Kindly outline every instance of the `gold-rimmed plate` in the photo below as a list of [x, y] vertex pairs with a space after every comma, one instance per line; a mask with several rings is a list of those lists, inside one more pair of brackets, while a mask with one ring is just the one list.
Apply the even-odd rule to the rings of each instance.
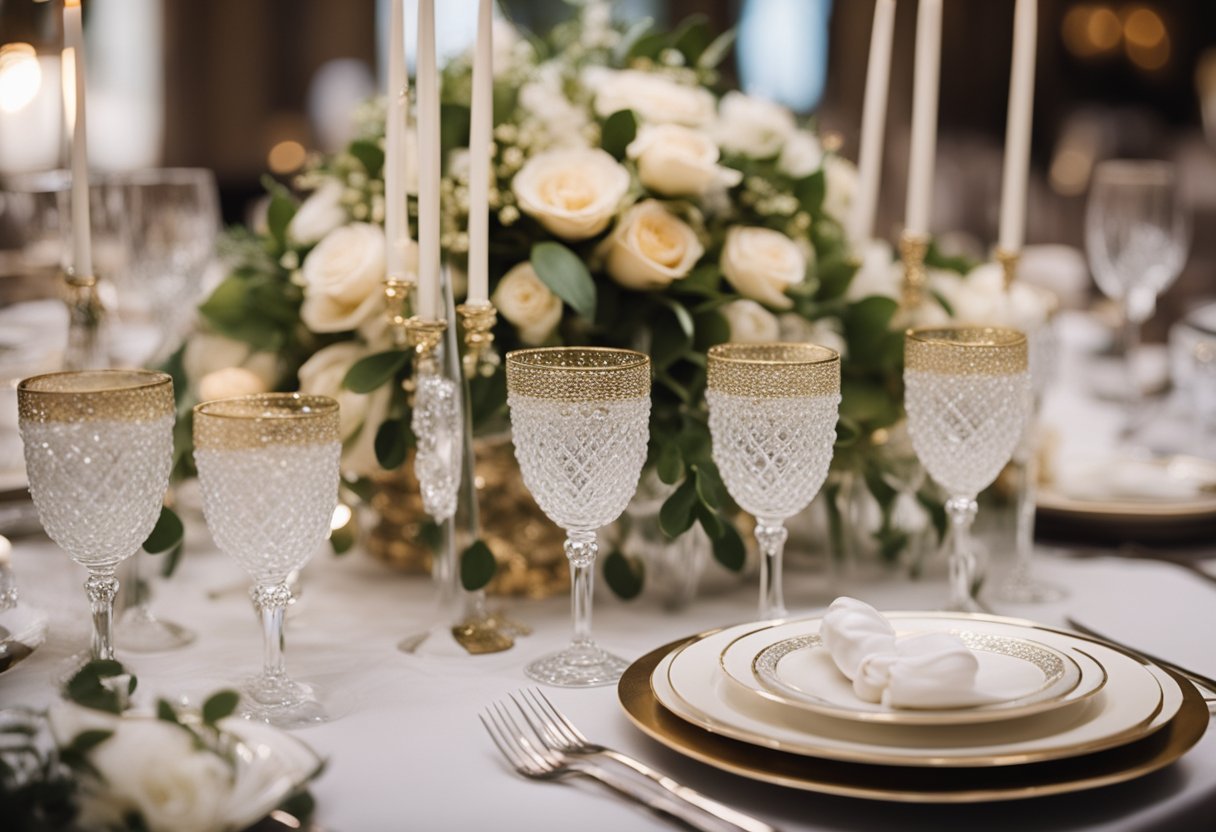
[[[718, 661], [722, 650], [731, 640], [756, 627], [755, 623], [740, 625], [696, 637], [675, 650], [657, 666], [651, 681], [653, 694], [669, 711], [705, 730], [745, 742], [785, 752], [853, 762], [932, 767], [1003, 766], [1080, 755], [1143, 738], [1159, 728], [1176, 711], [1182, 696], [1171, 681], [1163, 686], [1157, 676], [1128, 654], [1078, 637], [1010, 619], [954, 613], [890, 613], [897, 626], [920, 630], [965, 626], [979, 632], [1035, 634], [1037, 639], [1057, 646], [1084, 645], [1085, 653], [1106, 670], [1109, 679], [1100, 694], [1045, 713], [1015, 720], [964, 725], [891, 725], [841, 720], [758, 697], [738, 686], [724, 674]], [[774, 624], [773, 629], [814, 629], [820, 618]]]
[[[980, 662], [975, 685], [955, 707], [927, 709], [894, 708], [858, 698], [850, 681], [839, 672], [817, 633], [790, 636], [773, 641], [760, 631], [735, 640], [721, 653], [720, 662], [727, 675], [755, 693], [781, 703], [840, 719], [901, 725], [949, 725], [994, 722], [1041, 713], [1079, 701], [1081, 695], [1092, 695], [1104, 684], [1105, 672], [1087, 661], [1088, 685], [1072, 697], [1086, 674], [1072, 653], [1021, 637], [950, 628], [949, 632], [959, 637]], [[748, 653], [753, 657], [744, 667]]]
[[742, 742], [701, 729], [666, 710], [651, 690], [651, 678], [661, 661], [686, 642], [676, 641], [650, 652], [629, 666], [618, 685], [618, 698], [628, 718], [644, 733], [676, 752], [719, 769], [748, 778], [812, 792], [885, 801], [925, 803], [960, 803], [1022, 799], [1083, 790], [1123, 782], [1151, 773], [1176, 761], [1199, 740], [1208, 726], [1209, 714], [1198, 692], [1172, 673], [1165, 677], [1183, 697], [1176, 714], [1150, 736], [1122, 746], [1074, 758], [1006, 767], [982, 766], [952, 769], [948, 777], [938, 770], [920, 767], [851, 763], [783, 752]]

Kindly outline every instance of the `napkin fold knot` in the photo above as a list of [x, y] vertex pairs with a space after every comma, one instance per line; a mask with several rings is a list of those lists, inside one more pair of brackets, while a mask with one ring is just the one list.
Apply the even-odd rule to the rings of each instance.
[[851, 597], [840, 597], [830, 605], [820, 628], [820, 636], [836, 666], [853, 683], [854, 693], [863, 700], [894, 708], [941, 708], [974, 706], [977, 701], [976, 682], [979, 664], [975, 655], [958, 636], [943, 632], [920, 633], [899, 638], [889, 621], [870, 605]]

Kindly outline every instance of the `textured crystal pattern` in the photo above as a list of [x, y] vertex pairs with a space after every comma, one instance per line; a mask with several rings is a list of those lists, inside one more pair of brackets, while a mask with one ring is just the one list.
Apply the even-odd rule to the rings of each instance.
[[905, 402], [913, 445], [919, 459], [933, 478], [951, 494], [973, 498], [994, 481], [1018, 444], [1030, 406], [1030, 380], [1028, 371], [1006, 375], [954, 374], [905, 370]]
[[101, 419], [77, 422], [47, 421], [22, 421], [20, 426], [31, 493], [45, 532], [77, 562], [90, 567], [108, 568], [135, 553], [154, 527], [161, 509], [171, 468], [174, 418], [171, 414], [144, 421], [113, 421]]
[[258, 584], [283, 582], [291, 570], [301, 567], [325, 539], [336, 503], [339, 477], [340, 442], [299, 446], [277, 445], [255, 449], [195, 451], [207, 523], [218, 547], [236, 560]]
[[412, 429], [416, 437], [415, 471], [425, 511], [439, 523], [455, 515], [462, 468], [463, 419], [457, 382], [434, 374], [418, 376], [412, 420]]
[[709, 390], [706, 394], [713, 445], [713, 458], [731, 495], [743, 509], [760, 518], [785, 519], [807, 507], [824, 482], [832, 456], [840, 395], [836, 394], [818, 396], [758, 398]]
[[515, 451], [525, 484], [547, 516], [567, 531], [592, 531], [613, 521], [623, 512], [636, 489], [641, 469], [646, 457], [650, 398], [639, 398], [576, 403], [511, 394], [508, 398]]

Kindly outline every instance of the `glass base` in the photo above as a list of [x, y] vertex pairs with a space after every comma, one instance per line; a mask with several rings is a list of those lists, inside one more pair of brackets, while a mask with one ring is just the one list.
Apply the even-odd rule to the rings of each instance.
[[572, 646], [561, 651], [541, 657], [525, 667], [525, 674], [535, 681], [551, 686], [577, 688], [602, 686], [615, 684], [630, 663], [595, 646], [586, 647]]
[[328, 721], [328, 716], [311, 687], [282, 676], [276, 677], [259, 677], [247, 680], [242, 686], [241, 714], [245, 719], [264, 722], [280, 728], [294, 728], [305, 727]]
[[115, 637], [116, 647], [121, 650], [138, 653], [164, 652], [182, 648], [195, 641], [196, 633], [181, 625], [159, 619], [148, 607], [141, 605], [126, 610], [120, 617], [115, 626]]
[[996, 600], [1014, 603], [1048, 603], [1062, 600], [1068, 596], [1067, 590], [1057, 585], [1041, 581], [1028, 576], [1011, 576], [1010, 579], [996, 587], [993, 596]]
[[941, 609], [946, 612], [979, 613], [990, 613], [993, 611], [975, 598], [968, 598], [960, 601], [952, 600]]

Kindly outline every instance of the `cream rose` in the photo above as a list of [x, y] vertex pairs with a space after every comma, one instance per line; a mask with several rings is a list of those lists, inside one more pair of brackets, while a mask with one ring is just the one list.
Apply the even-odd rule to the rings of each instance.
[[723, 150], [753, 158], [764, 159], [777, 156], [787, 141], [796, 132], [796, 123], [791, 112], [780, 105], [773, 102], [732, 91], [725, 95], [720, 104], [718, 119], [714, 127], [714, 134]]
[[380, 312], [383, 304], [382, 284], [386, 270], [384, 233], [379, 226], [366, 223], [352, 223], [330, 232], [306, 257], [302, 267], [302, 275], [305, 285], [305, 299], [301, 309], [301, 319], [310, 330], [320, 333], [351, 331], [357, 328], [371, 316]]
[[721, 258], [722, 272], [730, 284], [742, 295], [777, 309], [789, 309], [793, 301], [784, 293], [787, 288], [800, 284], [806, 279], [807, 257], [795, 242], [780, 232], [766, 228], [735, 226], [728, 231]]
[[255, 373], [242, 367], [231, 367], [214, 371], [202, 377], [198, 384], [198, 394], [201, 401], [208, 401], [267, 392], [269, 387], [264, 380]]
[[776, 316], [754, 301], [744, 299], [734, 301], [723, 306], [721, 312], [729, 325], [731, 341], [741, 343], [766, 343], [779, 340], [779, 323]]
[[[192, 336], [186, 346], [183, 356], [183, 366], [187, 378], [191, 380], [196, 396], [203, 400], [211, 398], [203, 395], [202, 386], [204, 380], [217, 372], [239, 367], [256, 377], [260, 389], [252, 392], [260, 392], [271, 389], [278, 381], [280, 373], [280, 360], [274, 353], [253, 351], [248, 344], [218, 334], [202, 332]], [[244, 379], [243, 384], [251, 388], [256, 384], [252, 379]]]
[[826, 213], [840, 221], [848, 220], [857, 191], [859, 178], [856, 166], [850, 161], [833, 154], [824, 159], [825, 183], [825, 194], [823, 206]]
[[676, 124], [644, 125], [635, 139], [627, 148], [627, 157], [636, 160], [640, 181], [644, 186], [661, 195], [672, 197], [698, 197], [716, 184], [731, 186], [738, 184], [742, 177], [741, 172], [717, 165], [720, 155], [717, 145], [704, 133]]
[[543, 152], [532, 157], [515, 176], [512, 185], [520, 210], [536, 219], [548, 230], [557, 236], [569, 240], [582, 240], [599, 234], [608, 226], [630, 186], [630, 174], [611, 155], [600, 149], [569, 148]]
[[870, 296], [883, 296], [898, 300], [901, 295], [904, 270], [901, 263], [894, 259], [891, 247], [884, 241], [872, 240], [864, 244], [861, 253], [861, 264], [850, 282], [845, 295], [846, 300], [854, 302]]
[[301, 245], [310, 245], [320, 240], [347, 220], [346, 209], [341, 203], [344, 187], [337, 179], [326, 179], [299, 207], [289, 223], [287, 229], [288, 238]]
[[369, 394], [359, 394], [345, 388], [342, 383], [349, 368], [357, 361], [369, 354], [370, 350], [354, 342], [347, 341], [331, 345], [318, 351], [299, 368], [300, 393], [328, 396], [339, 402], [339, 430], [344, 446], [342, 468], [345, 473], [363, 476], [380, 470], [374, 454], [374, 437], [380, 425], [386, 417], [391, 393], [390, 385], [385, 385]]
[[127, 718], [116, 721], [114, 733], [89, 751], [89, 760], [101, 776], [103, 783], [85, 788], [82, 798], [82, 814], [87, 818], [120, 817], [130, 811], [138, 812], [149, 832], [213, 832], [226, 826], [225, 810], [233, 787], [233, 774], [228, 765], [214, 753], [196, 748], [190, 735], [178, 726], [151, 718]]
[[531, 263], [525, 261], [518, 264], [506, 273], [497, 285], [491, 301], [506, 320], [518, 328], [521, 341], [529, 345], [537, 345], [544, 342], [559, 324], [562, 313], [562, 301], [539, 279]]
[[781, 151], [777, 164], [778, 170], [790, 177], [797, 179], [805, 177], [815, 172], [823, 165], [824, 157], [822, 147], [817, 137], [807, 131], [797, 131], [788, 137]]
[[832, 349], [843, 357], [847, 356], [847, 344], [841, 334], [838, 322], [827, 319], [810, 321], [795, 313], [785, 313], [778, 317], [780, 341], [791, 342], [812, 343]]
[[598, 72], [585, 78], [595, 91], [594, 109], [602, 119], [622, 110], [633, 110], [642, 121], [653, 123], [672, 123], [695, 127], [709, 124], [714, 119], [715, 105], [713, 95], [702, 87], [680, 84], [659, 74], [631, 70]]
[[646, 200], [634, 206], [622, 217], [613, 233], [604, 243], [607, 251], [605, 265], [609, 275], [620, 285], [637, 290], [651, 290], [664, 288], [675, 280], [685, 277], [705, 252], [694, 230], [655, 200]]

